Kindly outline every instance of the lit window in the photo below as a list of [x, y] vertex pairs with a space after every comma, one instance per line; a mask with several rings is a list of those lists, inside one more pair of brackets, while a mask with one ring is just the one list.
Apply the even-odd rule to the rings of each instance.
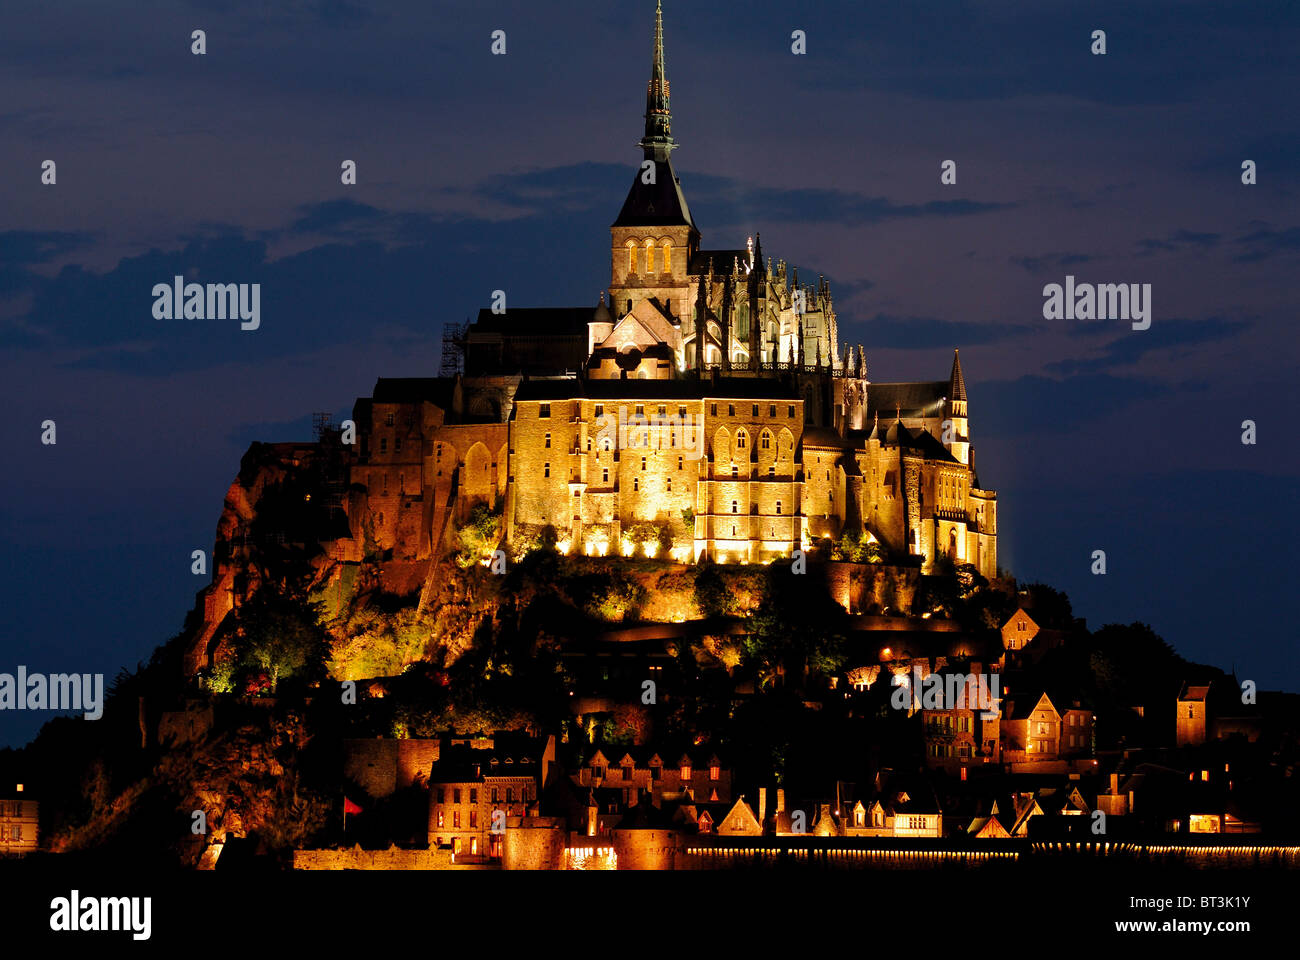
[[654, 240], [645, 240], [646, 274], [654, 273]]
[[717, 781], [720, 777], [720, 768], [716, 765], [710, 765], [709, 778], [712, 781]]
[[672, 245], [670, 241], [664, 241], [662, 248], [662, 271], [665, 273], [671, 273], [671, 261]]
[[627, 241], [628, 263], [628, 272], [633, 274], [637, 272], [636, 254], [637, 252], [633, 241]]

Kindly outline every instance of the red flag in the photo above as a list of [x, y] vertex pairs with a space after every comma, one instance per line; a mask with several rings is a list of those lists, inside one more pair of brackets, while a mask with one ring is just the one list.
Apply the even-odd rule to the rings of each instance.
[[357, 805], [345, 796], [344, 813], [347, 814], [360, 814], [364, 809]]

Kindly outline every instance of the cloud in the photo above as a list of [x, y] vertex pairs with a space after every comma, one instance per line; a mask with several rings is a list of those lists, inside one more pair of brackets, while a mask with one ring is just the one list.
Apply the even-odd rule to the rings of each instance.
[[1078, 264], [1087, 263], [1096, 259], [1093, 255], [1078, 253], [1050, 253], [1042, 255], [1014, 257], [1009, 261], [1033, 273], [1042, 273], [1047, 271], [1064, 269]]
[[1248, 249], [1234, 258], [1236, 262], [1247, 263], [1260, 261], [1282, 252], [1292, 251], [1300, 249], [1300, 227], [1292, 227], [1279, 230], [1266, 225], [1260, 227], [1241, 237], [1237, 238], [1234, 242]]
[[1141, 379], [1116, 377], [1106, 373], [1090, 373], [1058, 379], [1027, 375], [1014, 381], [986, 382], [968, 385], [971, 395], [972, 408], [978, 408], [978, 417], [984, 431], [996, 424], [1002, 425], [1007, 433], [1015, 435], [1068, 430], [1090, 421], [1101, 419], [1115, 412], [1172, 393], [1172, 387]]
[[[1148, 355], [1162, 351], [1170, 353], [1184, 352], [1193, 346], [1225, 340], [1238, 335], [1251, 327], [1252, 321], [1210, 317], [1198, 320], [1173, 318], [1153, 320], [1150, 329], [1143, 331], [1130, 330], [1102, 345], [1099, 356], [1077, 359], [1065, 359], [1048, 364], [1046, 368], [1049, 372], [1065, 375], [1091, 374], [1135, 364]], [[1092, 334], [1112, 328], [1113, 320], [1079, 325], [1070, 331], [1073, 336]]]
[[1008, 323], [981, 323], [957, 322], [930, 317], [912, 316], [900, 316], [877, 313], [874, 317], [857, 326], [861, 337], [874, 348], [923, 349], [984, 345], [1032, 333], [1033, 327]]

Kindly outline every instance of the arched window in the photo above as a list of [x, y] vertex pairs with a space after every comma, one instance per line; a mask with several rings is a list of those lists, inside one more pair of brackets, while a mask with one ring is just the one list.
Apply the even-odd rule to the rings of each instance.
[[782, 512], [782, 503], [778, 500], [776, 503], [776, 514], [781, 516]]
[[738, 513], [738, 501], [733, 500], [731, 504], [731, 511], [734, 515]]
[[662, 245], [662, 273], [671, 273], [672, 268], [671, 263], [672, 245], [671, 241], [664, 241]]
[[737, 449], [745, 449], [747, 435], [743, 430], [737, 433]]
[[761, 435], [761, 448], [765, 450], [770, 449], [771, 439], [771, 434], [767, 431], [765, 429]]
[[654, 241], [648, 238], [645, 242], [645, 271], [647, 275], [654, 273], [655, 269], [654, 264]]
[[626, 245], [628, 254], [628, 272], [634, 275], [637, 271], [637, 253], [634, 241], [628, 240]]

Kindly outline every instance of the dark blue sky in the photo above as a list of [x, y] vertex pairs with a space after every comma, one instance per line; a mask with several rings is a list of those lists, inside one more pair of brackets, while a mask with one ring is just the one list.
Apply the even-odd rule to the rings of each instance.
[[[734, 247], [761, 229], [765, 252], [832, 280], [843, 340], [865, 344], [872, 379], [946, 377], [953, 347], [961, 346], [982, 483], [999, 491], [1003, 566], [1065, 589], [1089, 624], [1144, 619], [1188, 657], [1235, 669], [1264, 689], [1300, 689], [1292, 589], [1300, 468], [1295, 446], [1300, 156], [1300, 9], [1293, 3], [1160, 2], [859, 4], [668, 2], [664, 19], [679, 176], [707, 246]], [[9, 1], [0, 40], [0, 355], [11, 466], [0, 481], [3, 557], [0, 670], [116, 672], [177, 631], [202, 582], [189, 572], [192, 549], [210, 550], [223, 496], [250, 440], [308, 439], [312, 411], [343, 412], [381, 376], [436, 374], [442, 322], [468, 318], [500, 287], [517, 306], [592, 303], [608, 280], [608, 233], [638, 162], [654, 3], [180, 2]], [[197, 281], [262, 283], [262, 329], [244, 334], [233, 321], [154, 321], [150, 289], [179, 273]], [[1069, 274], [1081, 282], [1153, 284], [1153, 323], [1044, 321], [1042, 287]], [[25, 742], [43, 717], [0, 713], [0, 744]], [[1108, 576], [1089, 574], [1093, 549], [1108, 551]], [[358, 186], [339, 184], [342, 160], [358, 162]], [[39, 424], [57, 420], [58, 446], [41, 446]], [[1107, 30], [1107, 56], [1089, 54], [1093, 29]], [[1241, 445], [1241, 420], [1258, 422], [1258, 445]], [[957, 185], [940, 185], [940, 162], [957, 161]], [[492, 30], [507, 31], [507, 55], [489, 54]], [[190, 54], [191, 30], [207, 31], [207, 55]], [[44, 159], [57, 161], [58, 185], [40, 185]], [[792, 30], [807, 31], [807, 55], [791, 55]], [[1240, 184], [1245, 159], [1258, 163], [1258, 185]]]

